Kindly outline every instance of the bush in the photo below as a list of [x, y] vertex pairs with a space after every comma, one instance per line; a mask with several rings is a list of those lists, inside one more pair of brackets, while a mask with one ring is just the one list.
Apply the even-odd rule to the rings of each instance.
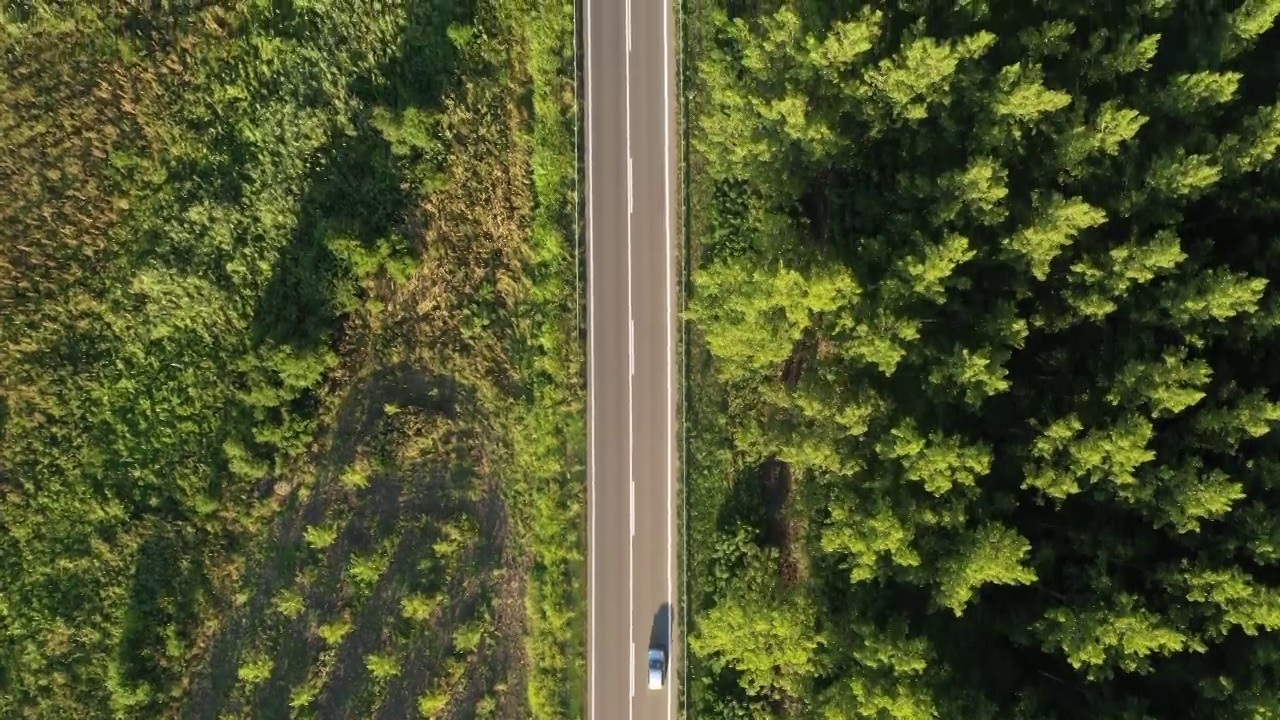
[[242, 663], [237, 673], [239, 680], [250, 690], [270, 678], [274, 667], [274, 659], [262, 653], [255, 653], [248, 656]]
[[278, 612], [287, 619], [292, 619], [296, 618], [306, 611], [306, 603], [298, 591], [290, 588], [279, 591], [273, 601], [273, 605]]
[[399, 659], [391, 655], [372, 654], [365, 658], [365, 664], [374, 680], [378, 682], [384, 682], [398, 676], [401, 668]]
[[433, 616], [440, 603], [439, 598], [430, 598], [417, 594], [412, 594], [401, 600], [401, 612], [403, 617], [409, 620], [419, 622], [426, 622]]
[[329, 647], [334, 647], [340, 645], [343, 640], [353, 627], [351, 622], [348, 618], [344, 617], [337, 620], [319, 626], [317, 632]]
[[304, 532], [304, 540], [308, 546], [317, 551], [322, 551], [333, 545], [337, 538], [339, 531], [337, 525], [332, 523], [328, 523], [321, 525], [315, 525], [307, 528]]
[[450, 697], [448, 691], [439, 690], [427, 693], [419, 697], [417, 703], [418, 712], [424, 720], [431, 720], [436, 717], [449, 705]]

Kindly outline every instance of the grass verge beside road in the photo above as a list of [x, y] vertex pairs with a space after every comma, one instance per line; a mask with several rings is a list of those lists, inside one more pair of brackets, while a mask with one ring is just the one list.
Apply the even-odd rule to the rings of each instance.
[[582, 717], [586, 646], [584, 526], [585, 508], [585, 361], [575, 312], [567, 310], [578, 305], [576, 238], [578, 159], [576, 155], [575, 17], [573, 0], [546, 0], [537, 7], [530, 18], [530, 70], [533, 88], [532, 154], [535, 198], [533, 233], [535, 304], [530, 320], [540, 353], [528, 355], [539, 361], [526, 372], [539, 380], [515, 438], [524, 440], [521, 466], [530, 469], [527, 479], [535, 484], [526, 498], [531, 509], [529, 528], [534, 557], [526, 606], [530, 624], [527, 645], [532, 665], [529, 689], [530, 709], [537, 718]]

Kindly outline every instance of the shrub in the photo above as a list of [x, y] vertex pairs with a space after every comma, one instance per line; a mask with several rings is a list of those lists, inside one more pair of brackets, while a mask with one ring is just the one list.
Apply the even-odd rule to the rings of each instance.
[[419, 713], [424, 720], [432, 720], [443, 710], [448, 706], [450, 700], [449, 693], [445, 690], [436, 690], [427, 693], [419, 697], [417, 704]]
[[270, 678], [274, 667], [274, 660], [265, 654], [261, 653], [255, 653], [247, 657], [238, 670], [237, 676], [250, 690]]
[[406, 619], [419, 622], [425, 622], [431, 618], [439, 604], [438, 598], [431, 598], [418, 594], [412, 594], [401, 600], [401, 614]]
[[340, 477], [340, 482], [344, 487], [353, 492], [365, 489], [369, 484], [369, 476], [366, 469], [361, 465], [358, 465], [347, 468]]
[[344, 617], [337, 620], [321, 625], [317, 631], [320, 636], [328, 646], [335, 647], [341, 643], [345, 637], [351, 630], [353, 626], [351, 622], [348, 618]]
[[328, 524], [311, 526], [304, 531], [304, 537], [306, 544], [314, 550], [318, 551], [322, 551], [328, 548], [336, 541], [338, 534], [337, 524], [329, 523]]
[[290, 588], [279, 591], [273, 600], [273, 605], [277, 611], [286, 618], [291, 619], [296, 618], [307, 610], [305, 601], [299, 592], [295, 589]]
[[399, 675], [401, 668], [399, 659], [391, 655], [371, 654], [365, 658], [365, 664], [371, 675], [376, 681], [383, 682]]

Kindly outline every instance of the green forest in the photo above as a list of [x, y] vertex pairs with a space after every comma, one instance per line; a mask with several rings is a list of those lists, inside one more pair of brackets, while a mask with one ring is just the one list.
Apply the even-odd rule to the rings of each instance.
[[579, 716], [582, 657], [583, 368], [577, 284], [574, 4], [552, 0], [203, 0], [74, 2], [18, 0], [0, 4], [0, 715], [17, 719], [122, 718], [550, 718]]
[[689, 627], [688, 709], [692, 717], [911, 720], [1262, 720], [1280, 714], [1280, 358], [1280, 2], [1197, 0], [978, 0], [841, 3], [812, 0], [690, 0], [684, 6], [689, 250], [686, 485]]

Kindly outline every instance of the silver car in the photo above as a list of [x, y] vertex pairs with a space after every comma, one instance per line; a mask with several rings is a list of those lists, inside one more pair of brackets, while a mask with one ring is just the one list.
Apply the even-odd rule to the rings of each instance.
[[657, 690], [662, 689], [664, 681], [665, 661], [665, 653], [663, 648], [649, 648], [648, 655], [648, 686], [650, 690]]

